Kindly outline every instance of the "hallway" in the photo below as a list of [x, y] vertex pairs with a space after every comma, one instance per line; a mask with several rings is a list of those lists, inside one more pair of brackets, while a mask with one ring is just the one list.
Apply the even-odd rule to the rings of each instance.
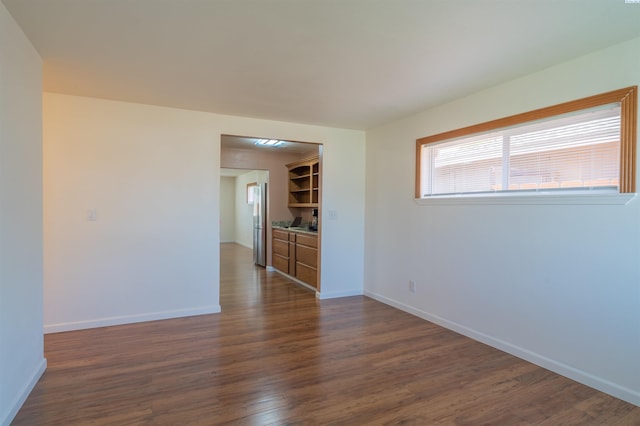
[[302, 301], [315, 305], [315, 294], [309, 290], [294, 284], [277, 272], [269, 272], [264, 268], [253, 265], [252, 250], [237, 244], [231, 243], [222, 243], [221, 250], [220, 303], [223, 313], [231, 313], [237, 310], [245, 312], [249, 309], [260, 308], [264, 305], [293, 302], [298, 303]]

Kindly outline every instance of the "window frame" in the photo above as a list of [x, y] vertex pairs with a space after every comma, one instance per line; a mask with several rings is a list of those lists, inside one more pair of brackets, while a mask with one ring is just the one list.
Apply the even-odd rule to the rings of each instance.
[[[422, 166], [422, 146], [429, 145], [456, 138], [467, 137], [475, 134], [484, 133], [548, 118], [615, 103], [619, 103], [621, 110], [620, 155], [620, 168], [619, 193], [613, 195], [628, 194], [634, 194], [636, 190], [636, 164], [637, 104], [637, 85], [613, 91], [526, 112], [478, 124], [417, 139], [416, 144], [415, 200], [420, 201], [443, 199], [451, 199], [451, 195], [442, 196], [432, 195], [425, 197], [421, 196]], [[454, 198], [466, 200], [496, 198], [506, 201], [507, 199], [520, 200], [527, 198], [534, 202], [536, 198], [547, 195], [548, 193], [535, 193], [524, 195], [515, 191], [502, 191], [498, 197], [494, 194], [467, 194], [453, 195]], [[598, 196], [596, 191], [593, 195], [578, 189], [569, 193], [556, 194], [574, 200], [582, 200], [589, 204], [588, 198]]]
[[246, 184], [246, 200], [247, 204], [252, 204], [255, 202], [254, 197], [253, 188], [257, 186], [257, 182], [251, 182]]

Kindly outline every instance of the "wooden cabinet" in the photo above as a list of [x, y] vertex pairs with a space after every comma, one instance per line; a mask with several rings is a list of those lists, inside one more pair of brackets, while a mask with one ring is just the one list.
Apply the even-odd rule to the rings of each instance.
[[318, 287], [318, 235], [294, 231], [287, 231], [276, 228], [272, 228], [272, 240], [273, 254], [272, 259], [273, 267], [317, 289]]
[[289, 186], [288, 207], [318, 207], [320, 179], [319, 161], [319, 157], [313, 157], [309, 159], [287, 164], [289, 172]]
[[317, 289], [318, 269], [318, 239], [317, 235], [314, 235], [298, 233], [296, 236], [295, 267], [295, 277]]
[[295, 255], [296, 251], [296, 234], [290, 231], [288, 239], [289, 251], [290, 254], [288, 268], [289, 268], [287, 273], [294, 275], [295, 267], [296, 257]]
[[289, 234], [288, 232], [276, 229], [272, 229], [272, 266], [277, 269], [288, 274], [289, 274], [290, 255], [289, 240]]

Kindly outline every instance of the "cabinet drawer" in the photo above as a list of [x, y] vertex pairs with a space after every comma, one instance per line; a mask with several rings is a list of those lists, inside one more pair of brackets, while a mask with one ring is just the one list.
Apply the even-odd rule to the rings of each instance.
[[296, 248], [296, 261], [303, 263], [308, 266], [312, 267], [317, 268], [317, 263], [318, 253], [317, 249], [305, 246], [298, 244]]
[[297, 234], [296, 241], [298, 245], [302, 244], [303, 245], [317, 248], [318, 244], [318, 240], [317, 236], [313, 235], [301, 234]]
[[289, 236], [289, 232], [280, 230], [272, 228], [272, 237], [275, 239], [288, 240]]
[[289, 274], [291, 275], [295, 275], [296, 252], [296, 246], [294, 242], [289, 242]]
[[296, 272], [295, 277], [308, 284], [316, 288], [317, 288], [317, 270], [306, 265], [302, 263], [296, 262]]
[[272, 242], [272, 248], [273, 254], [277, 254], [288, 258], [289, 256], [289, 243], [286, 241], [279, 240], [274, 238]]
[[289, 258], [285, 257], [279, 255], [274, 253], [273, 257], [272, 262], [274, 268], [286, 273], [289, 273]]

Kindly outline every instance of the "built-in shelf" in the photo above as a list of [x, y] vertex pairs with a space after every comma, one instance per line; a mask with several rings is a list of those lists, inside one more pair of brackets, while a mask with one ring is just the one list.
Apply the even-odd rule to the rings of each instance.
[[289, 172], [289, 188], [288, 207], [318, 207], [320, 178], [319, 165], [319, 159], [317, 156], [308, 159], [288, 164], [287, 165]]

